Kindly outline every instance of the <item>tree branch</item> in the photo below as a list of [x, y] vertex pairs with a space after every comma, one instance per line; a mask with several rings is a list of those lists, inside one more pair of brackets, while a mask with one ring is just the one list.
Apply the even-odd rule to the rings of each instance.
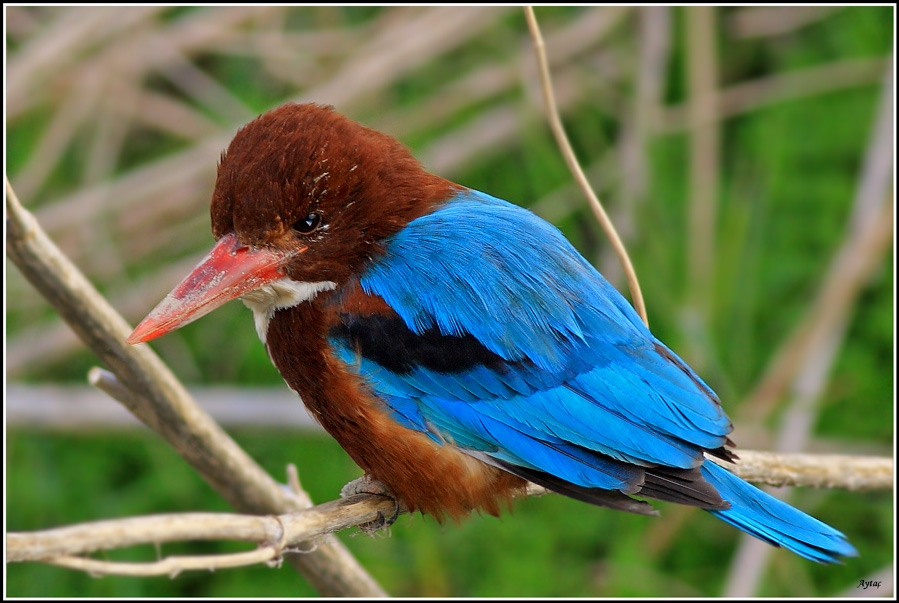
[[[395, 512], [395, 505], [389, 498], [373, 495], [355, 495], [304, 510], [280, 515], [245, 515], [225, 513], [195, 513], [165, 514], [91, 522], [34, 532], [12, 532], [7, 535], [7, 560], [12, 562], [39, 561], [73, 567], [72, 556], [136, 545], [196, 540], [233, 540], [258, 543], [257, 555], [214, 555], [189, 558], [179, 569], [210, 569], [248, 565], [275, 560], [286, 552], [302, 552], [310, 555], [324, 535], [363, 523], [381, 521]], [[159, 575], [172, 573], [171, 562], [147, 564], [124, 564], [121, 571], [115, 568], [121, 564], [108, 561], [108, 572], [99, 567], [89, 567], [91, 571], [132, 575]], [[133, 566], [142, 566], [141, 570], [135, 572]]]
[[[306, 552], [312, 542], [312, 552], [324, 536], [340, 530], [365, 524], [383, 525], [385, 518], [397, 512], [393, 500], [382, 496], [362, 494], [326, 503], [300, 511], [274, 516], [255, 516], [221, 513], [190, 513], [157, 515], [92, 522], [33, 532], [12, 532], [7, 534], [7, 562], [37, 561], [95, 573], [137, 576], [174, 575], [187, 570], [211, 570], [264, 563], [277, 564], [285, 553]], [[740, 463], [734, 464], [712, 459], [747, 480], [777, 485], [805, 485], [853, 490], [891, 489], [893, 481], [893, 460], [888, 458], [833, 455], [784, 454], [749, 451], [740, 451]], [[258, 548], [252, 551], [222, 555], [166, 557], [157, 561], [144, 563], [104, 561], [79, 556], [99, 551], [143, 544], [155, 544], [188, 540], [233, 540], [257, 543]], [[533, 496], [544, 494], [547, 490], [531, 484], [526, 494]]]
[[[253, 514], [280, 513], [302, 509], [302, 500], [292, 496], [258, 466], [193, 400], [179, 381], [147, 345], [129, 346], [124, 342], [132, 329], [47, 237], [33, 216], [21, 206], [8, 180], [6, 186], [7, 228], [7, 254], [27, 278], [54, 307], [84, 342], [117, 376], [122, 385], [120, 401], [143, 422], [166, 439], [230, 504], [240, 511]], [[340, 542], [332, 540], [308, 555], [291, 556], [290, 560], [321, 594], [327, 596], [387, 596]]]
[[884, 457], [795, 453], [787, 454], [746, 450], [738, 450], [739, 462], [734, 464], [712, 457], [707, 457], [747, 481], [775, 486], [807, 486], [855, 491], [878, 490], [889, 490], [893, 488], [893, 459]]

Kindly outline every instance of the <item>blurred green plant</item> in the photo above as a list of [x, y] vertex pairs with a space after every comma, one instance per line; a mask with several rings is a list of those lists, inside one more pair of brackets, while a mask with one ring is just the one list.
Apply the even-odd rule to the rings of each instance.
[[[340, 111], [405, 140], [432, 171], [535, 210], [558, 224], [577, 247], [614, 281], [617, 276], [599, 229], [576, 190], [541, 116], [527, 31], [520, 11], [500, 8], [241, 7], [153, 8], [7, 7], [7, 169], [13, 186], [58, 242], [131, 320], [142, 317], [179, 277], [210, 242], [207, 211], [217, 156], [237, 126], [289, 98], [336, 104]], [[699, 369], [735, 416], [787, 336], [806, 313], [844, 236], [877, 114], [880, 85], [894, 37], [892, 8], [716, 8], [718, 82], [732, 112], [718, 122], [721, 152], [710, 313], [702, 336], [684, 316], [689, 299], [687, 257], [691, 126], [683, 108], [689, 100], [683, 9], [539, 8], [564, 120], [576, 151], [625, 237], [642, 283], [654, 332]], [[514, 513], [440, 526], [428, 517], [401, 518], [387, 536], [342, 538], [390, 594], [413, 596], [714, 596], [722, 594], [737, 532], [703, 513], [660, 503], [663, 519], [633, 517], [550, 496], [515, 503]], [[226, 505], [159, 440], [141, 431], [60, 433], [10, 426], [7, 431], [7, 527], [18, 531], [142, 513], [226, 509]], [[822, 398], [810, 446], [813, 450], [889, 454], [893, 443], [893, 266], [888, 257], [857, 298]], [[778, 550], [756, 595], [827, 596], [850, 591], [861, 579], [893, 563], [893, 493], [797, 492], [793, 503], [845, 532], [862, 554], [837, 567], [819, 567]], [[169, 579], [102, 578], [37, 564], [7, 566], [7, 595], [19, 597], [310, 596], [315, 594], [291, 569], [247, 568], [210, 574], [194, 572]], [[281, 384], [254, 332], [247, 312], [236, 303], [154, 344], [188, 382]], [[7, 379], [79, 383], [95, 360], [80, 349], [14, 270], [7, 278]], [[332, 440], [317, 434], [235, 429], [235, 438], [276, 477], [293, 461], [314, 501], [327, 501], [360, 472]], [[790, 398], [785, 395], [759, 425], [738, 424], [738, 445], [769, 447]], [[231, 544], [203, 543], [163, 546], [162, 554], [234, 550]], [[752, 91], [744, 86], [780, 77], [801, 83]], [[153, 559], [157, 550], [110, 552], [111, 559]]]

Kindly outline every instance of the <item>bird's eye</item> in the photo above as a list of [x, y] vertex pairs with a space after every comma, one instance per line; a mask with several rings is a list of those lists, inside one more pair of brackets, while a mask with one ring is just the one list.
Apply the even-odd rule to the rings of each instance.
[[297, 232], [301, 234], [308, 234], [314, 231], [320, 227], [322, 222], [321, 216], [317, 213], [312, 212], [307, 215], [295, 223], [294, 223], [292, 228]]

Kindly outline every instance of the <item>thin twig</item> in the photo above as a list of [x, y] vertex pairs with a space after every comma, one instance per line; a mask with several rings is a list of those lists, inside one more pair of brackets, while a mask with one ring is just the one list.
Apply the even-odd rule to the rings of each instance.
[[556, 106], [545, 47], [532, 6], [525, 6], [524, 10], [535, 48], [547, 116], [552, 130], [567, 165], [588, 200], [593, 211], [610, 241], [622, 264], [634, 305], [644, 323], [648, 326], [648, 318], [643, 297], [635, 271], [623, 243], [581, 168], [567, 137]]

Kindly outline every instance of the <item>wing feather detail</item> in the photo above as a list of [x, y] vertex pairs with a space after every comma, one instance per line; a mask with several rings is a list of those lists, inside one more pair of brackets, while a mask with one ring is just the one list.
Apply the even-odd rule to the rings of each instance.
[[[467, 191], [432, 213], [418, 218], [385, 243], [384, 255], [335, 298], [335, 319], [329, 338], [337, 356], [357, 370], [403, 426], [430, 434], [434, 441], [454, 445], [519, 476], [530, 475], [539, 483], [569, 484], [570, 495], [589, 498], [591, 489], [643, 495], [710, 508], [726, 505], [698, 471], [705, 451], [723, 450], [732, 427], [712, 390], [678, 357], [649, 333], [628, 303], [571, 246], [558, 230], [527, 211], [475, 191]], [[629, 506], [615, 497], [603, 500], [609, 506]]]

